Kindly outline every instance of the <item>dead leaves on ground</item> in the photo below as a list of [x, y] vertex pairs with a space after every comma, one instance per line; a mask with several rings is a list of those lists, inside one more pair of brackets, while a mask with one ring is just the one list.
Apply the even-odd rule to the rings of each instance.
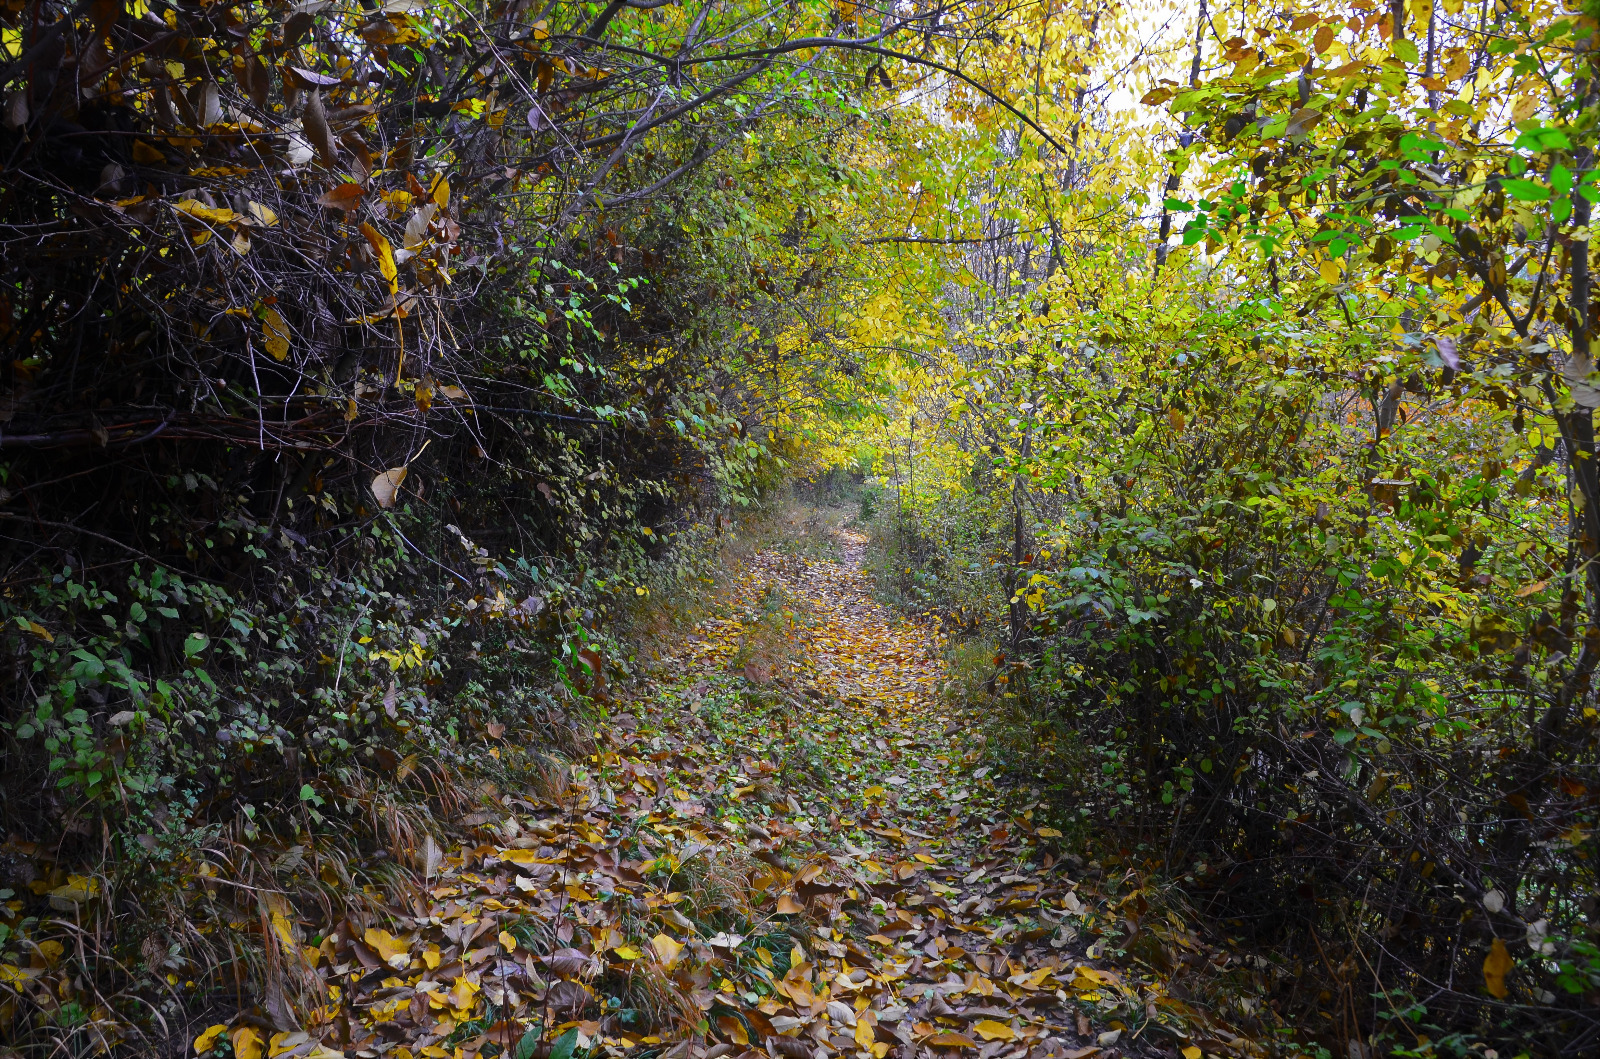
[[[1253, 1046], [1164, 990], [1161, 979], [1106, 962], [1106, 939], [1130, 926], [1177, 950], [1197, 945], [1179, 923], [1144, 922], [1136, 893], [1114, 902], [1089, 884], [1115, 885], [1094, 866], [1072, 865], [1047, 848], [1060, 832], [1033, 825], [1031, 806], [1007, 810], [960, 723], [934, 692], [941, 669], [921, 631], [895, 622], [872, 603], [864, 576], [847, 566], [758, 554], [727, 615], [709, 620], [657, 669], [673, 681], [624, 707], [598, 732], [599, 751], [573, 771], [571, 785], [547, 798], [495, 795], [479, 829], [486, 841], [448, 856], [430, 851], [428, 888], [391, 901], [385, 913], [326, 926], [297, 952], [327, 996], [298, 1036], [263, 1038], [268, 1055], [454, 1059], [495, 1053], [547, 1058], [563, 1049], [601, 1056], [905, 1059], [1110, 1059], [1139, 1040], [1245, 1055]], [[767, 589], [779, 583], [812, 617], [795, 625], [789, 661], [759, 690], [728, 669]], [[194, 1042], [201, 1055], [224, 1041], [226, 1027], [213, 1027]], [[795, 723], [772, 724], [775, 709]]]

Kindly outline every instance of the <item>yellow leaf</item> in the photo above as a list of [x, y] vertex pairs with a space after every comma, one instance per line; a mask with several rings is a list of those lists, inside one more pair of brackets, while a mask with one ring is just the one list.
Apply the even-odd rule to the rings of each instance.
[[243, 1026], [234, 1030], [231, 1035], [235, 1055], [235, 1059], [261, 1059], [263, 1051], [261, 1036], [257, 1030], [249, 1026]]
[[448, 207], [450, 196], [450, 185], [443, 174], [439, 174], [434, 181], [430, 190], [430, 195], [434, 203], [442, 210]]
[[498, 936], [499, 945], [507, 952], [514, 952], [518, 946], [516, 940], [509, 932], [501, 931]]
[[382, 930], [375, 928], [368, 928], [362, 939], [377, 952], [381, 960], [390, 966], [400, 970], [409, 966], [410, 962], [408, 947], [405, 942]]
[[298, 1049], [309, 1041], [309, 1035], [302, 1030], [276, 1032], [269, 1040], [267, 1053], [270, 1059]]
[[1054, 968], [1048, 967], [1042, 967], [1029, 974], [1020, 983], [1030, 990], [1037, 990], [1043, 987], [1044, 983], [1054, 972]]
[[1000, 1040], [1010, 1041], [1016, 1039], [1017, 1035], [1009, 1025], [994, 1020], [986, 1019], [977, 1022], [972, 1027], [980, 1036], [989, 1041]]
[[263, 310], [263, 330], [265, 347], [272, 357], [281, 362], [287, 359], [290, 348], [290, 334], [287, 324], [275, 308], [269, 306]]
[[502, 861], [519, 865], [530, 865], [538, 862], [538, 855], [536, 850], [526, 849], [503, 849], [496, 852], [495, 857]]
[[1319, 270], [1321, 277], [1326, 283], [1333, 284], [1340, 282], [1341, 275], [1338, 263], [1332, 259], [1325, 259], [1319, 265]]
[[740, 1019], [730, 1015], [719, 1017], [716, 1023], [721, 1031], [739, 1044], [748, 1046], [750, 1042], [748, 1032]]
[[1504, 999], [1508, 994], [1505, 979], [1512, 967], [1512, 959], [1503, 941], [1495, 937], [1492, 943], [1490, 951], [1483, 964], [1483, 972], [1487, 990], [1494, 997]]
[[258, 225], [265, 227], [275, 226], [278, 222], [278, 216], [274, 210], [260, 203], [253, 200], [247, 203], [247, 213], [248, 219]]
[[1202, 1055], [1202, 1050], [1196, 1046], [1191, 1045], [1183, 1047], [1182, 1052], [1184, 1059], [1201, 1059]]
[[398, 271], [391, 243], [369, 222], [363, 222], [360, 229], [377, 258], [380, 272], [389, 285], [391, 294], [397, 293], [398, 287], [397, 281]]
[[853, 1035], [857, 1044], [861, 1049], [870, 1050], [876, 1041], [875, 1033], [872, 1026], [866, 1018], [859, 1018], [855, 1026]]
[[182, 200], [172, 204], [175, 210], [185, 213], [201, 221], [217, 224], [227, 224], [243, 219], [231, 209], [209, 207], [197, 200]]
[[664, 933], [659, 933], [651, 942], [651, 946], [659, 961], [669, 969], [679, 960], [684, 946]]
[[470, 1010], [480, 987], [463, 976], [456, 976], [453, 985], [446, 995], [451, 1007], [460, 1010]]
[[223, 1024], [217, 1024], [209, 1027], [193, 1041], [194, 1049], [197, 1054], [205, 1054], [211, 1051], [216, 1041], [228, 1028]]
[[1055, 828], [1049, 827], [1042, 827], [1037, 829], [1036, 833], [1039, 837], [1048, 838], [1058, 838], [1063, 837], [1063, 833]]
[[804, 910], [802, 905], [791, 894], [783, 894], [778, 899], [775, 911], [779, 914], [793, 915], [802, 913]]
[[641, 950], [631, 945], [623, 945], [615, 948], [614, 951], [616, 955], [625, 960], [638, 960], [643, 954]]
[[271, 923], [275, 933], [287, 950], [293, 952], [297, 944], [293, 934], [293, 927], [289, 920], [279, 912], [274, 911], [271, 915]]
[[574, 883], [570, 883], [566, 885], [565, 889], [570, 898], [575, 901], [584, 902], [595, 900], [594, 896], [586, 891], [581, 885]]

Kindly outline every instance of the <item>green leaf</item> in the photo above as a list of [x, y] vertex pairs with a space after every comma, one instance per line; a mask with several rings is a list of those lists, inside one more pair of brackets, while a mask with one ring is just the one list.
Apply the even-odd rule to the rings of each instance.
[[531, 1027], [523, 1035], [515, 1046], [512, 1055], [513, 1059], [531, 1059], [539, 1043], [540, 1031]]
[[549, 1059], [572, 1059], [578, 1036], [576, 1027], [568, 1030], [556, 1039], [552, 1046]]
[[184, 642], [184, 652], [187, 657], [193, 657], [206, 650], [209, 644], [209, 639], [204, 633], [191, 633]]
[[1572, 172], [1564, 166], [1559, 164], [1552, 167], [1549, 178], [1552, 189], [1559, 194], [1564, 194], [1570, 192], [1572, 185]]
[[1516, 179], [1508, 179], [1501, 182], [1504, 190], [1515, 199], [1526, 202], [1540, 202], [1548, 200], [1550, 196], [1550, 189], [1532, 181]]
[[1169, 197], [1164, 200], [1164, 208], [1170, 211], [1177, 212], [1183, 212], [1192, 211], [1195, 207], [1191, 204], [1179, 199]]
[[1393, 54], [1407, 64], [1415, 64], [1420, 60], [1419, 52], [1415, 43], [1407, 39], [1394, 41]]

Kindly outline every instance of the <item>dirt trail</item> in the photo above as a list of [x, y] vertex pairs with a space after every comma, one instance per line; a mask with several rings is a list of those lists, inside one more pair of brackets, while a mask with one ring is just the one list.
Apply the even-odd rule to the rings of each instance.
[[944, 668], [929, 636], [875, 604], [861, 561], [866, 541], [843, 533], [841, 562], [770, 552], [755, 554], [724, 608], [659, 660], [633, 700], [615, 704], [592, 758], [541, 796], [503, 797], [505, 817], [479, 846], [444, 858], [429, 896], [370, 923], [348, 923], [322, 944], [316, 974], [345, 990], [312, 1035], [348, 1054], [439, 1057], [589, 1055], [713, 1059], [724, 1055], [797, 1059], [1082, 1059], [1252, 1050], [1198, 1011], [1165, 994], [1158, 976], [1135, 976], [1105, 960], [1103, 928], [1126, 921], [1169, 948], [1194, 947], [1178, 925], [1137, 922], [1143, 908], [1113, 899], [1117, 882], [1057, 849], [1058, 833], [1034, 826], [1029, 800], [997, 789], [983, 764], [976, 719], [955, 713], [939, 690]]

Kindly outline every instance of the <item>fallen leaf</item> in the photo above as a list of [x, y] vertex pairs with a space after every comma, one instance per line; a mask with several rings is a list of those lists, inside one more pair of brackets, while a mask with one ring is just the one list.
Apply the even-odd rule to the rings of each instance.
[[382, 961], [395, 969], [404, 969], [411, 963], [407, 943], [383, 930], [376, 928], [368, 928], [363, 935], [363, 940], [376, 951]]
[[507, 952], [514, 952], [518, 946], [516, 940], [508, 931], [501, 931], [497, 939], [502, 948]]
[[950, 1031], [935, 1034], [920, 1042], [931, 1047], [950, 1047], [977, 1048], [977, 1043], [969, 1037], [961, 1033]]
[[234, 1050], [235, 1059], [261, 1059], [263, 1052], [261, 1036], [255, 1028], [248, 1026], [242, 1026], [232, 1031], [230, 1035]]
[[683, 945], [664, 933], [660, 933], [653, 938], [650, 944], [658, 960], [667, 968], [673, 967], [680, 957], [683, 949]]
[[994, 1020], [986, 1019], [973, 1024], [972, 1029], [985, 1040], [989, 1041], [1000, 1040], [1008, 1041], [1017, 1039], [1017, 1034], [1009, 1025]]
[[194, 1051], [198, 1054], [204, 1054], [211, 1051], [215, 1043], [227, 1030], [227, 1026], [223, 1024], [217, 1024], [209, 1027], [193, 1041]]

